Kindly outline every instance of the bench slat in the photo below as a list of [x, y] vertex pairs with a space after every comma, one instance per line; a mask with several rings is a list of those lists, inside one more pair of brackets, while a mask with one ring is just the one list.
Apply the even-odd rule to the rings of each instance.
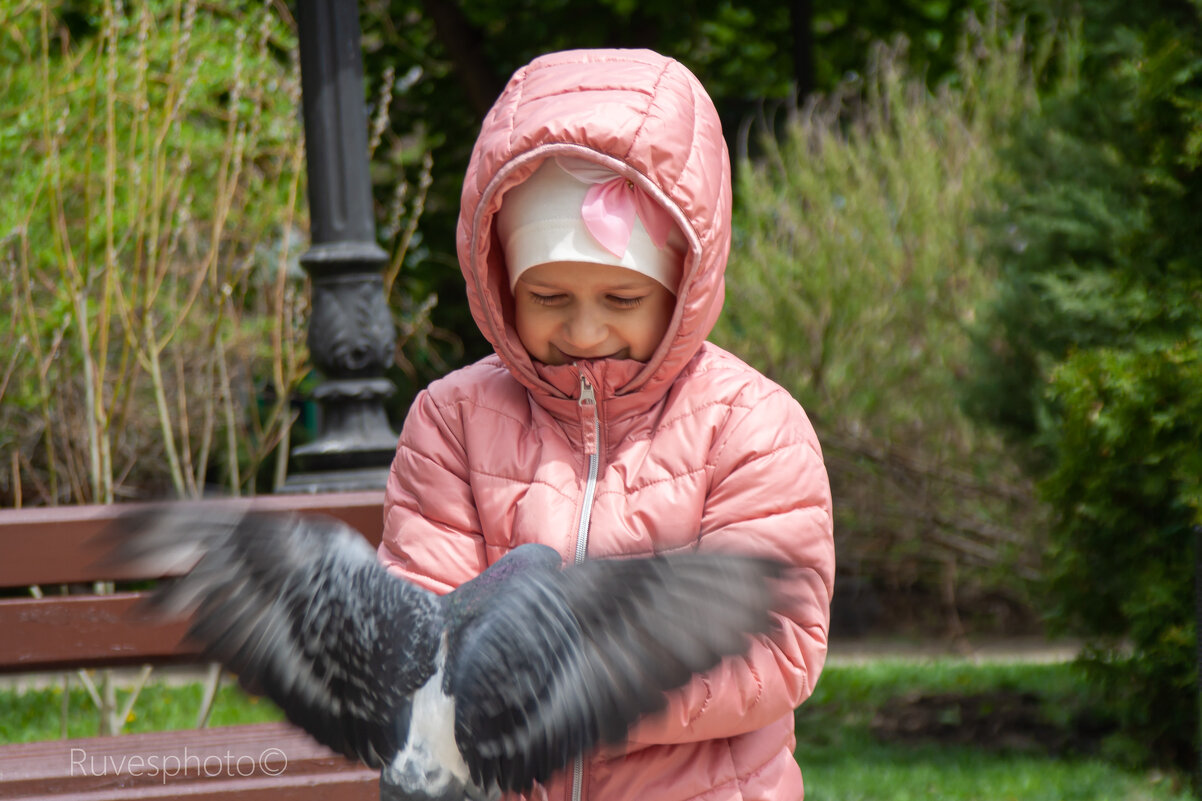
[[379, 801], [378, 774], [364, 771], [359, 773], [342, 772], [291, 777], [238, 779], [199, 783], [152, 785], [130, 788], [61, 794], [45, 793], [12, 797], [21, 801], [168, 801], [172, 799], [186, 799], [196, 801]]
[[104, 791], [58, 794], [42, 794], [16, 797], [23, 801], [167, 801], [171, 799], [187, 799], [197, 801], [379, 801], [378, 776], [373, 773], [341, 773], [317, 774], [292, 778], [257, 778], [226, 780], [210, 783], [151, 785], [134, 789], [126, 788]]
[[157, 624], [137, 619], [130, 611], [146, 593], [125, 592], [106, 596], [71, 596], [0, 600], [0, 631], [6, 633], [0, 639], [0, 673], [44, 671], [80, 667], [95, 667], [199, 660], [199, 648], [185, 640], [186, 622]]
[[[134, 504], [118, 504], [8, 509], [0, 510], [0, 587], [16, 587], [151, 578], [143, 575], [110, 575], [113, 571], [100, 571], [95, 564], [101, 556], [90, 541], [121, 515], [134, 508]], [[255, 496], [254, 507], [266, 511], [293, 511], [331, 515], [342, 520], [361, 532], [371, 544], [379, 545], [383, 524], [383, 491]], [[227, 499], [216, 499], [197, 502], [219, 504], [233, 502]]]

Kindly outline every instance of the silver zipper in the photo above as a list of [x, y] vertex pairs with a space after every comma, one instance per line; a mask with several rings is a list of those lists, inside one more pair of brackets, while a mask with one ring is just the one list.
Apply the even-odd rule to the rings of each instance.
[[[581, 389], [578, 404], [581, 411], [584, 452], [588, 457], [588, 471], [582, 508], [578, 527], [575, 563], [579, 564], [586, 560], [588, 542], [589, 526], [599, 467], [599, 452], [600, 424], [594, 388], [590, 383], [582, 369], [580, 376]], [[574, 762], [571, 801], [581, 801], [583, 785], [584, 757], [579, 755]], [[590, 416], [592, 424], [590, 431], [588, 424]]]
[[[594, 389], [582, 371], [580, 377], [581, 391], [578, 403], [581, 411], [584, 453], [588, 456], [588, 472], [583, 503], [578, 527], [575, 563], [580, 564], [585, 560], [587, 549], [589, 524], [599, 465], [598, 443], [600, 434], [600, 425]], [[589, 417], [593, 425], [589, 426]]]

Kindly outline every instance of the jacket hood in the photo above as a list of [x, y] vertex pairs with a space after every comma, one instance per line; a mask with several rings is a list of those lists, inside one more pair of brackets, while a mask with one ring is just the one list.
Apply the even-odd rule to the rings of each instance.
[[730, 246], [731, 182], [729, 158], [716, 109], [699, 81], [684, 65], [649, 50], [577, 50], [545, 54], [514, 74], [484, 121], [465, 176], [457, 232], [457, 251], [474, 319], [506, 367], [544, 406], [553, 407], [578, 395], [579, 368], [572, 365], [553, 367], [533, 360], [522, 346], [513, 323], [513, 303], [502, 249], [494, 226], [504, 191], [526, 179], [547, 157], [572, 156], [598, 163], [633, 181], [666, 208], [687, 240], [675, 312], [663, 341], [647, 363], [607, 360], [584, 364], [600, 395], [620, 412], [624, 406], [634, 411], [658, 400], [708, 337], [724, 299], [724, 273]]

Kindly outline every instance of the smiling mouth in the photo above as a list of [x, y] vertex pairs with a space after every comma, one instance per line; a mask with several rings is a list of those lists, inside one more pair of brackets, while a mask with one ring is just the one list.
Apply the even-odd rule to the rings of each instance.
[[623, 349], [612, 353], [600, 355], [588, 355], [574, 354], [557, 348], [558, 352], [569, 362], [576, 361], [596, 361], [606, 359], [624, 359], [628, 358], [628, 349]]

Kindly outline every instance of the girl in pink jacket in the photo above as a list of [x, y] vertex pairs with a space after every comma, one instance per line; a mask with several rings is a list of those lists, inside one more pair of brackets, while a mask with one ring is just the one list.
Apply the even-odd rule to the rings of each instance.
[[521, 543], [538, 542], [556, 548], [567, 562], [699, 548], [759, 553], [798, 567], [774, 633], [756, 639], [744, 657], [729, 660], [670, 695], [667, 711], [638, 725], [625, 745], [580, 759], [541, 790], [552, 800], [802, 799], [802, 778], [794, 757], [793, 709], [810, 694], [824, 662], [834, 566], [830, 491], [818, 441], [801, 407], [786, 391], [706, 339], [721, 308], [731, 232], [731, 168], [717, 113], [702, 86], [683, 65], [647, 50], [581, 50], [543, 55], [515, 74], [483, 123], [464, 182], [456, 239], [473, 316], [497, 353], [434, 382], [416, 398], [405, 423], [386, 492], [384, 537], [378, 555], [393, 573], [440, 593], [459, 586]]

